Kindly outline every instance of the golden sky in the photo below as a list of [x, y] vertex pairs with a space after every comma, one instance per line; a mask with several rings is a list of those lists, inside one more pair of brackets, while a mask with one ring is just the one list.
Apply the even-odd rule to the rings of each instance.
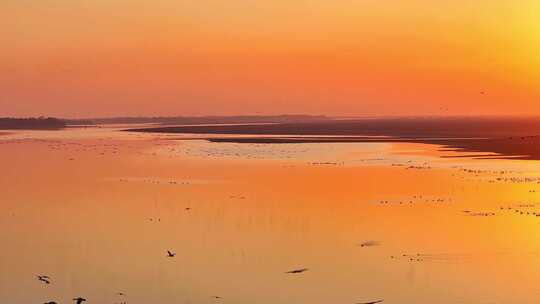
[[2, 0], [0, 7], [0, 116], [22, 116], [45, 115], [72, 117], [135, 115], [277, 114], [292, 113], [343, 115], [540, 114], [540, 0], [509, 1], [505, 0], [449, 1], [419, 0], [358, 0], [268, 1], [244, 0]]

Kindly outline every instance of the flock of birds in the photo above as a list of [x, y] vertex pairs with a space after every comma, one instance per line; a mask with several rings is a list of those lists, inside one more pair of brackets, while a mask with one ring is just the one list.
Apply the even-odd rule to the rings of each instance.
[[[284, 272], [286, 273], [284, 274], [295, 275], [304, 273], [310, 270], [307, 268], [299, 268]], [[47, 285], [51, 284], [51, 278], [46, 275], [37, 275], [37, 279]], [[76, 304], [81, 304], [88, 300], [82, 297], [76, 297], [71, 300]], [[360, 244], [361, 247], [376, 246], [379, 244], [373, 241], [369, 241]], [[175, 258], [177, 254], [173, 251], [167, 249], [166, 254], [166, 258]], [[356, 303], [354, 304], [374, 304], [383, 302], [385, 300], [376, 300], [376, 301]], [[54, 301], [49, 301], [42, 304], [59, 304], [58, 302]], [[220, 296], [213, 296], [211, 297], [217, 300], [221, 300], [224, 299]], [[125, 296], [124, 292], [118, 292], [117, 295], [121, 296]], [[128, 304], [125, 301], [117, 304]]]
[[[500, 212], [505, 212], [503, 211], [511, 212], [511, 214], [529, 216], [540, 217], [540, 211], [536, 211], [538, 207], [536, 204], [517, 204], [519, 205], [507, 206], [503, 206], [499, 207]], [[479, 217], [491, 217], [501, 214], [493, 211], [482, 211], [462, 210], [463, 213], [468, 216]]]
[[530, 209], [536, 208], [538, 207], [534, 204], [522, 204], [512, 207], [500, 207], [501, 212], [502, 211], [512, 211], [516, 214], [518, 215], [522, 215], [540, 217], [540, 211], [534, 211]]
[[409, 198], [393, 200], [379, 200], [374, 203], [381, 205], [411, 205], [420, 203], [433, 204], [439, 204], [450, 203], [453, 201], [452, 198], [446, 197], [431, 197], [420, 195], [415, 195]]
[[[51, 279], [49, 276], [43, 275], [38, 275], [37, 277], [39, 281], [43, 282], [43, 283], [48, 285], [51, 284]], [[86, 301], [88, 301], [84, 298], [80, 297], [77, 297], [72, 299], [76, 304], [81, 304]], [[54, 301], [50, 301], [43, 303], [44, 304], [58, 304], [58, 302]], [[119, 295], [123, 295], [123, 293], [118, 293]]]
[[143, 179], [137, 179], [119, 178], [118, 181], [123, 183], [134, 182], [140, 182], [148, 184], [161, 185], [159, 184], [178, 185], [190, 185], [193, 183], [192, 182], [184, 180], [172, 180], [152, 179], [147, 178]]

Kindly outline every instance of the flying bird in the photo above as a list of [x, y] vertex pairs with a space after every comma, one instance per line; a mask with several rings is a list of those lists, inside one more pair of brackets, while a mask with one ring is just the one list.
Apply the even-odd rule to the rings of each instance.
[[79, 298], [75, 298], [72, 300], [76, 302], [76, 304], [80, 304], [85, 301], [87, 300], [81, 297], [77, 297]]
[[50, 302], [43, 303], [46, 304], [56, 304], [58, 303], [54, 301], [50, 301]]
[[358, 304], [375, 304], [383, 302], [385, 300], [376, 300], [378, 301], [367, 302], [359, 303], [355, 303]]
[[172, 251], [167, 250], [167, 256], [171, 258], [176, 256], [176, 253], [170, 252]]
[[45, 284], [49, 284], [51, 283], [50, 281], [50, 277], [41, 275], [38, 275], [37, 277], [39, 281], [41, 281], [45, 283]]
[[303, 269], [292, 270], [284, 273], [289, 274], [298, 274], [303, 273], [309, 270], [308, 268], [301, 268]]
[[367, 241], [362, 243], [361, 242], [360, 247], [367, 247], [378, 246], [379, 244], [378, 242], [374, 241]]

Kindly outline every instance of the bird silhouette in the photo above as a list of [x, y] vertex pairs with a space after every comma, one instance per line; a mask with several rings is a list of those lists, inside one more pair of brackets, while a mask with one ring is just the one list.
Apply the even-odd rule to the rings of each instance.
[[78, 298], [75, 298], [72, 300], [76, 302], [76, 304], [80, 304], [85, 301], [87, 300], [81, 297], [76, 297]]
[[176, 253], [170, 252], [172, 251], [167, 250], [167, 256], [171, 258], [176, 256]]
[[300, 269], [292, 270], [284, 273], [288, 274], [299, 274], [307, 271], [310, 269], [304, 268]]
[[45, 304], [57, 304], [57, 302], [53, 301], [49, 301], [51, 302], [42, 303]]
[[51, 283], [50, 281], [50, 277], [41, 275], [38, 275], [37, 277], [39, 281], [41, 281], [45, 283], [45, 284], [49, 284]]

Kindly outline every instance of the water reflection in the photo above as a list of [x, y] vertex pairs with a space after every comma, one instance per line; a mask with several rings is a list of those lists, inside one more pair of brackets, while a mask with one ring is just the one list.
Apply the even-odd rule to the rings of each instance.
[[[8, 303], [43, 303], [54, 300], [64, 304], [80, 296], [90, 303], [362, 303], [384, 299], [386, 303], [537, 303], [540, 266], [539, 217], [534, 216], [540, 193], [538, 183], [538, 162], [438, 157], [449, 153], [431, 145], [376, 143], [276, 145], [259, 145], [176, 140], [167, 136], [124, 133], [110, 128], [49, 132], [15, 132], [0, 137], [1, 189], [0, 238], [3, 242], [0, 256], [0, 296]], [[44, 284], [36, 275], [49, 276], [51, 284]]]

